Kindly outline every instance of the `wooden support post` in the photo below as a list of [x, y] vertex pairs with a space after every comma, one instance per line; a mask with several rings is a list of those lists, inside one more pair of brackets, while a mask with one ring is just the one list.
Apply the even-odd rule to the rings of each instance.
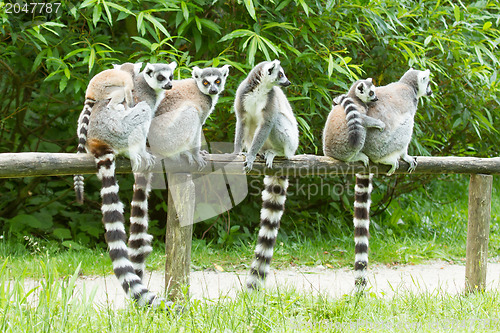
[[476, 174], [472, 174], [470, 178], [468, 209], [468, 225], [466, 255], [466, 283], [465, 288], [467, 293], [484, 290], [486, 285], [487, 255], [488, 250], [489, 230], [491, 215], [491, 204], [492, 182], [493, 176], [489, 175]]
[[166, 256], [165, 279], [165, 287], [171, 300], [181, 300], [184, 298], [183, 287], [189, 285], [189, 280], [191, 256], [192, 229], [194, 212], [195, 196], [195, 189], [191, 174], [183, 173], [176, 173], [167, 175], [169, 192], [168, 197], [168, 206], [166, 236]]

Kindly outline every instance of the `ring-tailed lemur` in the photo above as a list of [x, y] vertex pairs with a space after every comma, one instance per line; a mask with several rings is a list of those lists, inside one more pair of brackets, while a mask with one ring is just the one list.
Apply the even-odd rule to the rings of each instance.
[[[422, 71], [410, 69], [402, 77], [399, 81], [374, 89], [379, 101], [369, 104], [367, 115], [380, 120], [386, 125], [384, 132], [372, 129], [368, 129], [364, 146], [362, 152], [368, 156], [370, 160], [377, 163], [388, 164], [392, 166], [388, 174], [392, 174], [397, 168], [399, 164], [398, 159], [400, 157], [411, 165], [407, 171], [412, 172], [417, 164], [416, 160], [407, 153], [413, 132], [414, 118], [418, 104], [418, 99], [423, 96], [432, 96], [430, 85], [430, 70]], [[355, 282], [357, 291], [361, 291], [366, 286], [366, 271], [368, 262], [369, 232], [369, 226], [370, 222], [369, 215], [371, 201], [372, 183], [372, 175], [356, 174], [354, 212], [355, 254]]]
[[367, 166], [369, 161], [367, 156], [360, 151], [365, 144], [366, 132], [366, 128], [371, 127], [382, 130], [386, 127], [383, 122], [366, 115], [367, 107], [366, 103], [377, 101], [377, 97], [374, 91], [375, 87], [372, 82], [371, 78], [364, 80], [359, 80], [352, 85], [347, 95], [342, 95], [334, 99], [333, 107], [327, 119], [323, 132], [323, 149], [324, 155], [348, 162], [362, 161]]
[[[151, 124], [148, 138], [152, 153], [159, 157], [175, 158], [181, 155], [186, 155], [190, 164], [196, 162], [201, 169], [207, 164], [200, 151], [202, 126], [216, 105], [219, 96], [224, 89], [225, 83], [229, 73], [229, 64], [220, 68], [208, 68], [202, 69], [194, 67], [192, 73], [192, 78], [172, 82], [172, 89], [168, 90], [158, 107], [156, 115]], [[147, 234], [148, 220], [147, 211], [151, 177], [150, 173], [139, 174], [135, 174], [134, 194], [132, 202], [131, 222], [129, 243], [130, 253], [130, 258], [134, 266], [136, 274], [142, 277], [145, 266], [145, 261], [152, 249], [150, 245], [152, 237]]]
[[[78, 126], [77, 133], [79, 141], [77, 148], [77, 153], [86, 153], [86, 147], [88, 124], [92, 108], [96, 102], [110, 99], [109, 103], [115, 108], [120, 104], [124, 102], [130, 107], [134, 105], [132, 93], [134, 85], [133, 81], [135, 76], [139, 73], [142, 63], [133, 64], [131, 63], [125, 63], [121, 65], [113, 65], [115, 69], [109, 69], [99, 73], [90, 80], [86, 92], [84, 106], [78, 120]], [[76, 199], [78, 203], [83, 203], [84, 179], [83, 175], [74, 175], [74, 187], [76, 195]]]
[[162, 64], [147, 64], [145, 69], [134, 79], [134, 99], [139, 102], [132, 108], [117, 108], [113, 105], [109, 105], [107, 100], [97, 102], [92, 109], [88, 126], [87, 150], [94, 155], [97, 165], [97, 174], [102, 183], [101, 189], [103, 222], [105, 229], [105, 238], [109, 248], [109, 254], [112, 261], [114, 273], [129, 296], [140, 305], [151, 305], [155, 307], [164, 302], [149, 291], [135, 272], [134, 268], [129, 258], [129, 250], [126, 243], [127, 239], [124, 224], [123, 205], [119, 198], [119, 189], [115, 175], [115, 158], [117, 154], [122, 153], [128, 154], [133, 162], [144, 158], [146, 162], [144, 169], [149, 169], [155, 161], [146, 150], [146, 138], [158, 99], [162, 97], [162, 91], [172, 86], [170, 79], [176, 63], [170, 65]]
[[[288, 87], [291, 82], [287, 79], [278, 59], [271, 62], [263, 62], [254, 67], [247, 77], [238, 87], [235, 98], [236, 130], [234, 148], [234, 153], [240, 153], [243, 145], [247, 151], [245, 166], [247, 170], [252, 169], [253, 163], [258, 153], [264, 153], [267, 167], [271, 168], [275, 156], [293, 157], [298, 146], [298, 130], [297, 123], [291, 107], [285, 95], [279, 86]], [[261, 220], [255, 255], [247, 282], [247, 288], [252, 289], [258, 288], [265, 278], [268, 271], [285, 204], [288, 181], [287, 177], [271, 176], [266, 175], [264, 179], [265, 188], [262, 193], [263, 204], [261, 211]]]

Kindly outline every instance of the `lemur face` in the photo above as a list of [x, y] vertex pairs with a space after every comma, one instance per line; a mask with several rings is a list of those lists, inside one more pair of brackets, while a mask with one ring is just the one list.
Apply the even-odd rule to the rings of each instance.
[[274, 84], [284, 87], [288, 87], [291, 83], [287, 78], [283, 69], [280, 64], [280, 60], [275, 60], [263, 68], [265, 69], [267, 75]]
[[356, 88], [355, 92], [357, 97], [365, 103], [378, 101], [378, 99], [375, 92], [375, 86], [373, 83], [371, 78], [366, 79], [368, 80], [364, 80], [359, 83]]
[[430, 86], [430, 70], [425, 70], [427, 71], [419, 71], [418, 76], [418, 96], [416, 97], [427, 96], [432, 96], [433, 92]]
[[167, 90], [172, 88], [173, 73], [177, 65], [176, 62], [173, 62], [169, 64], [148, 64], [144, 70], [144, 78], [151, 88], [157, 91], [160, 90]]
[[199, 89], [203, 94], [210, 95], [217, 95], [221, 93], [224, 89], [224, 88], [229, 72], [230, 65], [225, 65], [220, 68], [215, 68], [211, 67], [209, 68], [201, 69], [195, 66], [192, 72], [192, 76], [195, 80]]

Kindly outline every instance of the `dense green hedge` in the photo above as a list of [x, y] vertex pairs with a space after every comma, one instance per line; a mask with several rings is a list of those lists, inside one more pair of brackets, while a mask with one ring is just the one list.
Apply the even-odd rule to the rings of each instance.
[[[93, 75], [114, 63], [129, 61], [178, 61], [177, 78], [189, 76], [191, 66], [233, 65], [224, 96], [204, 128], [207, 141], [232, 142], [235, 120], [232, 109], [232, 101], [237, 85], [254, 64], [265, 59], [279, 58], [293, 84], [287, 91], [299, 123], [301, 135], [299, 153], [321, 154], [321, 131], [334, 95], [344, 92], [356, 78], [373, 77], [376, 84], [383, 85], [397, 79], [410, 66], [431, 69], [435, 97], [424, 101], [419, 107], [410, 153], [418, 155], [455, 155], [498, 156], [499, 101], [499, 78], [500, 6], [497, 1], [341, 1], [283, 0], [177, 1], [118, 1], [88, 0], [80, 3], [63, 4], [57, 13], [45, 14], [7, 13], [4, 6], [0, 11], [0, 152], [74, 152], [76, 144], [76, 122], [82, 106], [86, 84]], [[26, 234], [66, 240], [76, 240], [88, 247], [103, 241], [99, 213], [98, 182], [94, 176], [86, 180], [87, 201], [85, 206], [75, 205], [71, 177], [0, 179], [0, 233], [19, 238]], [[351, 196], [346, 193], [324, 193], [311, 197], [297, 194], [288, 201], [289, 211], [297, 232], [306, 235], [315, 233], [315, 223], [332, 221], [349, 227]], [[223, 243], [231, 243], [235, 237], [246, 237], [257, 223], [259, 200], [252, 196], [229, 213], [197, 225], [196, 232], [200, 236], [215, 223], [206, 235]], [[384, 218], [391, 212], [383, 212], [393, 198], [431, 180], [425, 177], [394, 177], [394, 181], [378, 184], [374, 210]], [[152, 232], [160, 236], [164, 230], [164, 192], [153, 193]], [[122, 198], [129, 198], [132, 179], [121, 178]], [[326, 180], [319, 178], [300, 179], [300, 183], [319, 184]], [[327, 180], [351, 187], [352, 178]]]

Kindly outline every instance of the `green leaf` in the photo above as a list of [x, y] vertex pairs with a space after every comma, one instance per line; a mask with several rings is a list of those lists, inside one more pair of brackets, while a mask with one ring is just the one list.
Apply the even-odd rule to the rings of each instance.
[[221, 34], [221, 27], [217, 24], [214, 22], [207, 19], [199, 19], [199, 20], [203, 26], [217, 33], [217, 34]]
[[254, 4], [252, 0], [244, 0], [244, 3], [247, 10], [250, 15], [251, 18], [255, 21], [257, 21], [256, 16], [256, 14]]
[[65, 228], [55, 228], [53, 232], [53, 235], [58, 238], [63, 239], [71, 239], [72, 237], [71, 232], [69, 229]]
[[456, 22], [460, 21], [460, 9], [456, 4], [454, 7], [454, 14], [455, 20]]
[[488, 22], [485, 22], [483, 26], [483, 30], [489, 30], [491, 28], [492, 24], [492, 22], [490, 21], [486, 21]]
[[147, 47], [149, 50], [152, 49], [152, 43], [150, 42], [146, 39], [141, 37], [134, 36], [130, 37], [135, 40], [141, 44]]
[[187, 21], [189, 18], [189, 10], [188, 10], [186, 2], [182, 1], [181, 3], [181, 7], [182, 13], [184, 17], [185, 20]]
[[93, 9], [93, 23], [96, 28], [99, 21], [102, 13], [102, 7], [99, 5], [95, 5]]
[[144, 18], [150, 22], [165, 35], [165, 36], [170, 37], [170, 35], [168, 31], [166, 29], [163, 24], [158, 21], [158, 19], [149, 14], [145, 15]]

